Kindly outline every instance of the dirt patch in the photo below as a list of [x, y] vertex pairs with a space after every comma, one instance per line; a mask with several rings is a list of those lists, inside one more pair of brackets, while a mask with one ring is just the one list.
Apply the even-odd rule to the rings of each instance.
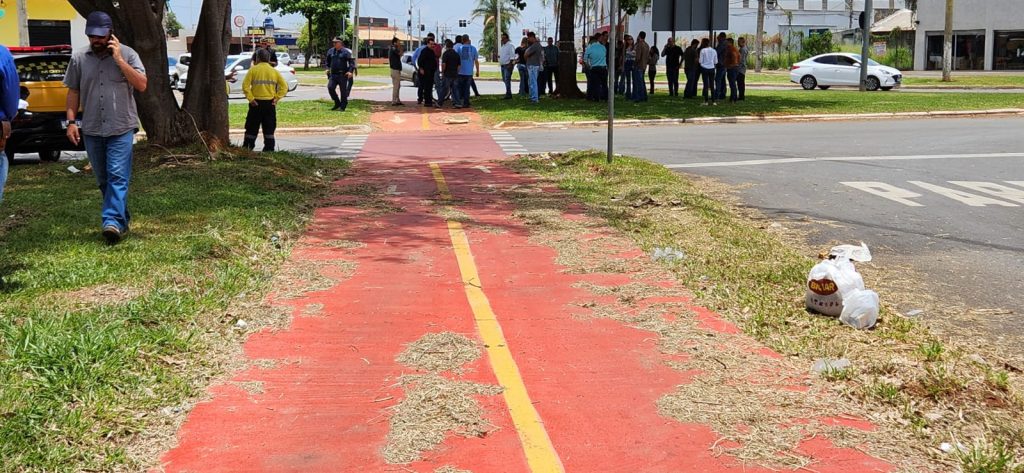
[[294, 299], [309, 293], [326, 290], [351, 277], [357, 267], [356, 263], [349, 261], [291, 260], [284, 265], [275, 281], [275, 287], [282, 288], [276, 295], [283, 299]]
[[476, 360], [481, 356], [481, 350], [478, 344], [472, 340], [462, 335], [450, 332], [442, 332], [440, 333], [430, 333], [407, 345], [406, 349], [397, 357], [396, 361], [404, 365], [428, 372], [437, 373], [448, 371], [459, 371], [463, 366]]
[[498, 428], [486, 420], [484, 411], [477, 400], [476, 396], [494, 396], [502, 393], [502, 387], [463, 381], [454, 381], [435, 374], [400, 377], [399, 382], [405, 394], [404, 400], [392, 408], [389, 431], [383, 453], [385, 461], [392, 464], [404, 464], [420, 460], [424, 452], [430, 451], [442, 443], [449, 433], [464, 437], [483, 437]]
[[450, 465], [446, 465], [435, 470], [434, 473], [472, 473], [472, 470], [459, 469]]
[[140, 296], [146, 291], [128, 286], [109, 284], [104, 284], [78, 289], [73, 291], [62, 293], [58, 297], [63, 298], [76, 305], [97, 306], [125, 303]]

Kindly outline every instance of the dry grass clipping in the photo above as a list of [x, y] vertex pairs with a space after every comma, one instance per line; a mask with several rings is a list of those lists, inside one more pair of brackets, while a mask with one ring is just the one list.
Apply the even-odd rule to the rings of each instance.
[[472, 473], [472, 470], [459, 469], [449, 465], [446, 465], [435, 470], [434, 473]]
[[406, 349], [397, 357], [396, 361], [404, 365], [428, 372], [437, 373], [448, 371], [459, 371], [461, 367], [478, 359], [481, 355], [481, 351], [477, 343], [462, 335], [450, 332], [443, 332], [439, 333], [430, 333], [407, 345]]
[[392, 464], [404, 464], [419, 460], [424, 452], [434, 449], [443, 442], [448, 432], [464, 437], [483, 437], [497, 428], [485, 419], [483, 409], [474, 396], [493, 396], [502, 393], [502, 387], [463, 381], [453, 381], [436, 374], [403, 376], [399, 380], [406, 397], [393, 408], [387, 442], [383, 450], [384, 460]]

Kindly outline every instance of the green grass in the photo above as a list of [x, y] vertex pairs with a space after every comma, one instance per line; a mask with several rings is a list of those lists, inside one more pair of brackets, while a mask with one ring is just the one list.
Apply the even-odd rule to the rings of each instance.
[[[286, 99], [278, 103], [277, 112], [277, 121], [278, 127], [318, 127], [363, 124], [367, 124], [371, 113], [372, 103], [362, 100], [350, 100], [346, 112], [332, 111], [333, 103], [327, 99], [311, 100], [292, 100]], [[232, 128], [243, 128], [248, 111], [248, 104], [243, 102], [232, 102], [229, 106], [229, 123]]]
[[[856, 368], [823, 374], [824, 379], [839, 386], [835, 389], [863, 401], [868, 409], [891, 416], [910, 435], [920, 436], [923, 445], [935, 445], [948, 440], [950, 434], [966, 438], [982, 436], [1004, 442], [1004, 450], [977, 456], [981, 465], [1024, 459], [1024, 435], [1018, 434], [1023, 403], [1007, 373], [960, 361], [958, 348], [937, 343], [926, 327], [892, 313], [884, 302], [878, 326], [868, 331], [855, 331], [828, 317], [809, 315], [803, 307], [805, 276], [816, 261], [792, 245], [791, 240], [763, 230], [765, 221], [716, 200], [690, 179], [660, 165], [633, 157], [618, 157], [608, 164], [603, 152], [579, 151], [549, 156], [524, 157], [514, 163], [518, 170], [538, 174], [586, 206], [588, 213], [631, 238], [643, 251], [666, 247], [681, 250], [688, 258], [665, 267], [694, 295], [695, 302], [723, 315], [746, 333], [780, 353], [809, 367], [818, 358], [849, 357]], [[672, 206], [633, 207], [633, 202], [680, 203]], [[924, 414], [934, 410], [944, 413], [939, 421], [928, 420]], [[917, 357], [928, 360], [922, 363], [895, 363]], [[867, 277], [884, 279], [885, 275], [872, 273]], [[727, 191], [711, 184], [714, 193]], [[1005, 471], [979, 468], [966, 471]]]
[[[688, 118], [722, 116], [767, 116], [809, 114], [871, 113], [890, 112], [912, 112], [946, 110], [973, 110], [1024, 107], [1024, 93], [1001, 94], [953, 93], [901, 93], [887, 92], [861, 93], [857, 91], [805, 91], [801, 90], [783, 91], [748, 90], [747, 100], [734, 104], [726, 102], [712, 107], [700, 105], [701, 100], [684, 100], [661, 93], [652, 96], [649, 102], [638, 104], [624, 100], [616, 100], [616, 119]], [[485, 96], [472, 100], [473, 107], [490, 123], [505, 121], [542, 121], [547, 122], [601, 120], [608, 118], [606, 104], [577, 100], [543, 100], [537, 105], [519, 97], [512, 100], [502, 100], [500, 96]]]
[[1024, 465], [1015, 460], [1013, 451], [1000, 441], [990, 442], [980, 440], [963, 450], [956, 450], [956, 455], [960, 463], [961, 471], [965, 473], [1024, 473]]
[[[220, 155], [215, 161], [177, 157], [140, 145], [136, 154], [130, 204], [133, 214], [132, 230], [127, 239], [117, 246], [106, 246], [99, 233], [100, 197], [91, 173], [69, 174], [66, 163], [14, 167], [5, 195], [0, 230], [0, 361], [0, 472], [141, 471], [143, 466], [129, 454], [128, 445], [140, 442], [139, 432], [166, 421], [161, 409], [175, 406], [202, 393], [207, 376], [224, 367], [212, 354], [216, 347], [239, 343], [229, 328], [240, 312], [225, 313], [227, 307], [243, 301], [259, 301], [274, 270], [289, 253], [289, 237], [303, 228], [314, 204], [347, 163], [322, 161], [287, 153]], [[94, 288], [108, 286], [115, 294], [91, 293]]]

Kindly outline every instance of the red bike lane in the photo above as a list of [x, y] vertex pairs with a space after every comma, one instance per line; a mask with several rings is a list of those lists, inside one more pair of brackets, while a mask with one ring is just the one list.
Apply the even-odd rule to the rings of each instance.
[[[590, 297], [578, 283], [624, 284], [629, 275], [572, 274], [556, 263], [556, 251], [532, 239], [530, 226], [512, 216], [515, 204], [490, 190], [532, 186], [537, 184], [496, 162], [504, 154], [485, 131], [372, 134], [355, 165], [357, 173], [338, 182], [339, 195], [320, 209], [286, 264], [311, 265], [333, 282], [304, 292], [301, 286], [277, 289], [267, 301], [290, 312], [288, 327], [254, 333], [243, 346], [249, 367], [209, 389], [210, 397], [193, 408], [179, 432], [177, 445], [162, 457], [161, 471], [261, 471], [406, 471], [429, 472], [445, 465], [478, 473], [544, 471], [602, 472], [777, 471], [748, 464], [713, 451], [721, 436], [706, 425], [682, 423], [659, 414], [657, 400], [694, 376], [669, 367], [654, 334], [610, 319], [587, 318], [578, 303]], [[397, 378], [416, 371], [394, 361], [406, 346], [427, 333], [456, 332], [480, 341], [487, 354], [469, 365], [458, 379], [506, 386], [504, 395], [478, 397], [492, 427], [485, 436], [467, 438], [450, 434], [438, 448], [424, 452], [421, 461], [398, 465], [386, 464], [383, 454], [393, 407], [405, 396]], [[802, 443], [800, 450], [814, 459], [814, 472], [890, 471], [890, 466], [855, 449], [836, 448], [828, 440], [817, 438]], [[384, 191], [390, 212], [358, 201], [358, 185]], [[703, 327], [711, 333], [735, 329], [711, 312], [698, 310]], [[463, 225], [445, 219], [437, 209], [446, 205], [468, 215], [474, 223]], [[567, 210], [565, 218], [586, 218], [581, 208]]]

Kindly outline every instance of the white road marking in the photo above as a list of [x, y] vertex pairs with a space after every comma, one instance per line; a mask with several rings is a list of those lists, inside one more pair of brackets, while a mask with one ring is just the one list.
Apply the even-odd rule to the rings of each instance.
[[841, 184], [896, 202], [911, 207], [922, 207], [924, 205], [908, 199], [921, 197], [921, 194], [894, 186], [883, 182], [841, 182]]
[[943, 159], [969, 159], [992, 158], [1024, 158], [1024, 153], [986, 153], [982, 154], [965, 154], [931, 155], [880, 156], [825, 157], [807, 158], [788, 158], [753, 160], [709, 162], [701, 163], [669, 164], [665, 165], [666, 168], [674, 169], [693, 168], [750, 166], [776, 164], [789, 164], [815, 162], [872, 161], [928, 160]]
[[1018, 207], [1015, 204], [970, 193], [920, 181], [908, 181], [909, 183], [965, 204], [974, 207], [982, 207], [990, 205], [994, 205], [1006, 207]]
[[1024, 181], [1004, 181], [1007, 183], [1024, 188]]
[[337, 153], [328, 156], [332, 158], [347, 158], [349, 159], [356, 158], [365, 145], [369, 135], [362, 134], [360, 135], [348, 135], [338, 147]]
[[481, 166], [476, 166], [475, 169], [477, 169], [484, 173], [489, 174], [491, 173], [491, 171], [487, 166], [479, 165]]
[[396, 185], [390, 185], [387, 187], [386, 194], [389, 195], [401, 195], [406, 193], [404, 192], [398, 192], [397, 190], [398, 186]]
[[514, 136], [507, 132], [501, 131], [491, 131], [490, 134], [492, 138], [499, 146], [506, 155], [511, 156], [519, 154], [525, 154], [529, 151], [520, 144]]
[[952, 184], [967, 188], [977, 192], [991, 195], [998, 198], [1018, 203], [1019, 204], [1024, 204], [1024, 190], [1014, 188], [996, 183], [973, 181], [948, 181]]

